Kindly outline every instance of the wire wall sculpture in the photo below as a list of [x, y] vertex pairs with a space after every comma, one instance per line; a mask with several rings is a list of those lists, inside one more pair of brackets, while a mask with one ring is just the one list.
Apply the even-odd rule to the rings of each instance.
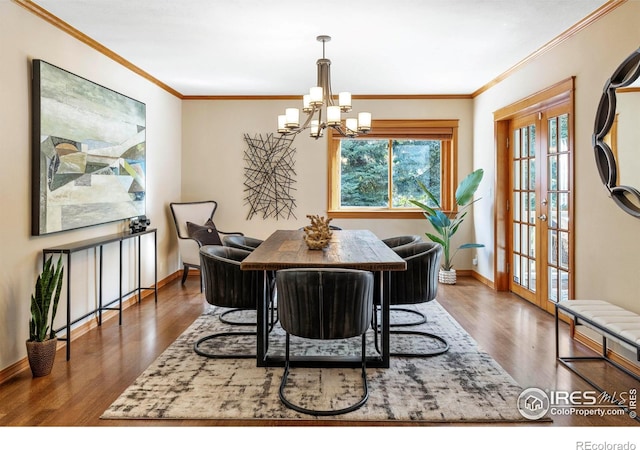
[[248, 145], [244, 155], [245, 163], [245, 203], [250, 205], [250, 210], [247, 216], [247, 221], [257, 214], [262, 214], [263, 219], [270, 217], [281, 218], [296, 218], [293, 211], [296, 205], [293, 195], [295, 179], [294, 161], [295, 149], [291, 147], [295, 136], [275, 136], [270, 133], [265, 136], [259, 135], [252, 137], [245, 133], [244, 138]]

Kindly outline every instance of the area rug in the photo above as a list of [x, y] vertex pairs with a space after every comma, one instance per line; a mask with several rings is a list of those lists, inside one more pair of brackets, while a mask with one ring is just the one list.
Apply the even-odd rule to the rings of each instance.
[[[220, 323], [218, 309], [211, 309], [201, 316], [129, 387], [120, 396], [102, 415], [102, 419], [251, 419], [293, 420], [404, 421], [446, 423], [527, 422], [517, 410], [517, 399], [522, 389], [466, 332], [436, 301], [416, 307], [428, 316], [427, 323], [414, 328], [444, 336], [450, 344], [449, 351], [439, 356], [426, 358], [391, 357], [391, 367], [387, 369], [367, 368], [370, 395], [367, 403], [359, 410], [338, 416], [320, 417], [305, 415], [286, 408], [279, 399], [278, 392], [283, 368], [258, 368], [254, 359], [210, 359], [196, 354], [192, 347], [198, 338], [213, 332], [240, 328]], [[359, 369], [292, 368], [286, 393], [294, 402], [316, 409], [336, 409], [357, 401], [363, 387]], [[312, 341], [291, 337], [291, 351], [293, 355], [333, 352], [360, 354], [361, 338], [338, 341]], [[392, 351], [425, 350], [433, 344], [422, 338], [391, 335]], [[235, 337], [219, 345], [218, 351], [255, 350], [255, 337], [241, 338]], [[270, 352], [283, 354], [284, 331], [277, 324], [270, 335]], [[367, 353], [375, 351], [372, 334], [368, 338]], [[393, 321], [399, 319], [394, 312]]]

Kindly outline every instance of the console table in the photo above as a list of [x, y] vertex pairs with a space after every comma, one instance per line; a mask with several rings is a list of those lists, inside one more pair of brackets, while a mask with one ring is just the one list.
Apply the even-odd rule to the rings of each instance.
[[[65, 245], [43, 249], [43, 264], [49, 254], [66, 254], [66, 274], [67, 294], [66, 303], [67, 309], [65, 326], [55, 330], [56, 333], [66, 329], [66, 336], [57, 340], [66, 341], [66, 359], [70, 360], [71, 326], [80, 321], [98, 312], [98, 325], [102, 325], [102, 310], [119, 310], [119, 324], [122, 325], [122, 298], [131, 294], [136, 293], [140, 303], [142, 290], [153, 290], [156, 304], [157, 302], [157, 231], [154, 227], [137, 233], [125, 232], [75, 242]], [[97, 247], [99, 251], [99, 273], [98, 278], [99, 290], [98, 307], [82, 316], [71, 320], [71, 284], [72, 254]], [[119, 297], [103, 305], [102, 284], [102, 252], [103, 246], [112, 243], [119, 243]], [[122, 285], [123, 263], [123, 242], [129, 239], [137, 239], [138, 265], [137, 287], [124, 294]], [[154, 251], [154, 284], [150, 287], [141, 287], [141, 236], [153, 233]], [[117, 307], [110, 306], [117, 302]]]

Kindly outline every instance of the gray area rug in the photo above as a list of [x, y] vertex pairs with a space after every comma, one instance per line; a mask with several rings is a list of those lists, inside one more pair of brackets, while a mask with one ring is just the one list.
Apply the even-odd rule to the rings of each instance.
[[[318, 417], [301, 414], [287, 408], [279, 401], [278, 392], [283, 368], [257, 368], [254, 359], [209, 359], [196, 354], [192, 347], [198, 338], [216, 331], [252, 329], [222, 324], [218, 317], [221, 310], [212, 308], [201, 316], [129, 387], [120, 396], [102, 415], [103, 419], [283, 419], [374, 421], [415, 421], [441, 423], [527, 422], [517, 410], [517, 398], [522, 389], [489, 355], [479, 350], [477, 344], [437, 302], [432, 302], [416, 307], [428, 315], [428, 322], [415, 328], [444, 336], [450, 344], [450, 351], [439, 356], [427, 358], [408, 358], [392, 357], [390, 369], [367, 368], [370, 394], [368, 402], [359, 410], [339, 416]], [[289, 378], [287, 395], [293, 401], [315, 409], [341, 408], [358, 400], [362, 385], [359, 369], [322, 369], [293, 367]], [[291, 355], [334, 353], [359, 355], [361, 338], [338, 341], [310, 341], [291, 337]], [[424, 350], [432, 345], [423, 338], [391, 335], [392, 350]], [[255, 353], [255, 337], [234, 338], [219, 345], [218, 351], [236, 351], [244, 346]], [[278, 325], [272, 330], [270, 352], [284, 354], [284, 331]], [[368, 336], [367, 353], [374, 351], [372, 336]], [[404, 313], [392, 313], [392, 321], [399, 320]]]

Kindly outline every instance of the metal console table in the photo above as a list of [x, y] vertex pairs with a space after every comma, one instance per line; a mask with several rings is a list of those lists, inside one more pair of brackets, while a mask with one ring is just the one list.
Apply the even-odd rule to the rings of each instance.
[[[98, 312], [98, 325], [102, 325], [102, 310], [117, 310], [119, 314], [119, 325], [122, 325], [122, 298], [136, 292], [139, 303], [141, 299], [142, 290], [153, 290], [156, 304], [157, 302], [157, 231], [154, 227], [135, 233], [125, 232], [75, 242], [65, 245], [43, 249], [43, 264], [49, 254], [66, 254], [66, 274], [67, 294], [66, 303], [67, 309], [65, 326], [55, 330], [56, 333], [66, 329], [66, 336], [57, 340], [66, 341], [66, 359], [70, 360], [71, 326]], [[71, 315], [71, 254], [93, 248], [97, 248], [99, 252], [99, 273], [98, 277], [99, 289], [98, 307], [82, 316], [72, 320]], [[119, 297], [103, 305], [102, 284], [102, 250], [104, 245], [119, 242]], [[130, 291], [125, 293], [122, 286], [123, 264], [123, 242], [129, 239], [137, 239], [138, 265], [137, 287]], [[154, 284], [150, 287], [141, 287], [141, 236], [153, 233], [154, 247]], [[111, 306], [117, 302], [117, 307]]]

